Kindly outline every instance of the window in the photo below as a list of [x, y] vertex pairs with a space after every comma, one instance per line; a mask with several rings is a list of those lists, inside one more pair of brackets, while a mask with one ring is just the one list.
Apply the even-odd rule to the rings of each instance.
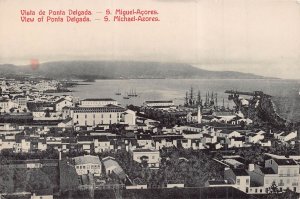
[[240, 185], [240, 179], [237, 179], [236, 183], [238, 184], [236, 185]]
[[79, 116], [77, 114], [76, 116], [77, 120]]
[[85, 114], [85, 120], [87, 118], [87, 114]]
[[111, 114], [109, 116], [111, 119]]
[[249, 185], [249, 179], [246, 179], [246, 185]]

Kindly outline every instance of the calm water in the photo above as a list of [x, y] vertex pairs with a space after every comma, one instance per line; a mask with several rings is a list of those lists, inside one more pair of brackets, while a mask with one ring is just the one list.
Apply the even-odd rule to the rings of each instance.
[[[218, 97], [218, 104], [222, 105], [223, 97], [225, 100], [225, 107], [229, 102], [229, 106], [232, 107], [232, 103], [227, 101], [228, 95], [223, 92], [229, 89], [248, 91], [253, 91], [260, 90], [273, 96], [273, 99], [280, 113], [289, 119], [293, 120], [300, 121], [300, 97], [299, 93], [300, 89], [300, 80], [225, 80], [207, 79], [203, 80], [193, 79], [133, 79], [131, 80], [98, 80], [88, 85], [80, 85], [77, 87], [73, 88], [73, 95], [82, 98], [80, 99], [89, 98], [113, 98], [123, 105], [133, 104], [140, 105], [146, 100], [173, 100], [177, 104], [181, 104], [184, 102], [185, 92], [190, 89], [191, 85], [194, 89], [195, 95], [199, 89], [201, 92], [202, 99], [205, 99], [205, 93], [208, 91], [217, 93]], [[123, 99], [123, 95], [130, 92], [131, 90], [136, 91], [139, 97], [128, 99]], [[123, 94], [121, 96], [115, 95], [118, 90]]]

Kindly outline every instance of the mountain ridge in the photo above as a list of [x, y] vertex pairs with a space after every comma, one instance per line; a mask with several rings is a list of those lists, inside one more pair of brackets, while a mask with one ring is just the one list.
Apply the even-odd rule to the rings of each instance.
[[4, 64], [0, 65], [0, 75], [10, 73], [19, 73], [42, 76], [50, 78], [67, 79], [77, 78], [80, 79], [118, 79], [122, 78], [126, 79], [149, 78], [163, 78], [178, 79], [180, 78], [193, 79], [197, 78], [202, 79], [276, 79], [271, 77], [266, 77], [250, 73], [246, 73], [231, 71], [211, 71], [195, 67], [189, 64], [179, 63], [149, 62], [129, 61], [56, 61], [54, 62], [49, 62], [41, 63], [37, 69], [33, 70], [30, 65], [22, 66], [18, 66], [10, 64]]

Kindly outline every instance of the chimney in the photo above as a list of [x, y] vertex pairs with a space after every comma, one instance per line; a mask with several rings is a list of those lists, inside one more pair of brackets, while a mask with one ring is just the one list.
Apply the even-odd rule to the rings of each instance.
[[255, 167], [255, 165], [253, 164], [249, 164], [248, 167], [248, 171], [254, 171]]
[[198, 107], [197, 121], [199, 125], [200, 124], [202, 119], [201, 109], [199, 105]]

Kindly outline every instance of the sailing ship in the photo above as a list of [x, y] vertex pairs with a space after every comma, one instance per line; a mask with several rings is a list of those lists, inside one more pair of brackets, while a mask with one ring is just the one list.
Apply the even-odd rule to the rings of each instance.
[[135, 90], [131, 89], [130, 93], [127, 95], [130, 97], [137, 97], [138, 96]]
[[115, 94], [116, 95], [121, 95], [121, 93], [119, 89], [118, 90]]
[[129, 95], [128, 94], [127, 92], [126, 95], [123, 96], [123, 99], [130, 99]]

